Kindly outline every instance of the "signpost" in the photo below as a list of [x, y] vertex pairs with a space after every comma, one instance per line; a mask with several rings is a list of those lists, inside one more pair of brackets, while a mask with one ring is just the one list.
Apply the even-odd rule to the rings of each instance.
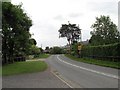
[[82, 46], [80, 44], [78, 47], [79, 52], [80, 51]]
[[81, 53], [82, 46], [80, 43], [78, 46], [78, 54], [80, 58], [82, 56], [80, 55]]

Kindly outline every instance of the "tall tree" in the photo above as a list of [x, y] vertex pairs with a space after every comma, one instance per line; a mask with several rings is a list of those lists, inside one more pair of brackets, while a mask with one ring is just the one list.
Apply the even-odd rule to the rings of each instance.
[[93, 45], [99, 45], [108, 44], [115, 43], [120, 41], [120, 33], [117, 29], [117, 27], [111, 20], [109, 16], [103, 16], [105, 15], [102, 16], [101, 14], [100, 18], [96, 17], [96, 19], [95, 23], [90, 27], [94, 30], [92, 31], [91, 32], [92, 38], [91, 36], [90, 43]]
[[29, 44], [29, 40], [31, 36], [30, 32], [29, 34], [29, 29], [32, 25], [32, 21], [31, 20], [23, 10], [21, 7], [23, 5], [14, 5], [9, 2], [3, 2], [2, 5], [2, 46], [3, 60], [5, 63], [12, 62], [13, 62], [13, 58], [17, 55], [25, 55], [25, 54], [27, 51], [30, 45]]
[[0, 29], [2, 29], [2, 1], [0, 1]]
[[67, 26], [67, 24], [62, 24], [62, 26], [59, 30], [59, 33], [60, 37], [66, 37], [69, 43], [69, 45], [74, 43], [75, 42], [79, 42], [77, 41], [81, 40], [81, 30], [78, 25], [77, 27], [76, 24], [70, 24], [70, 22]]

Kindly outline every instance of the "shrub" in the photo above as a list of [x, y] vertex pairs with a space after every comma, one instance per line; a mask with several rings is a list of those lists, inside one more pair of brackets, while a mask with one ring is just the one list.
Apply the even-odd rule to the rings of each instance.
[[81, 51], [81, 56], [84, 57], [120, 57], [120, 52], [119, 54], [120, 50], [120, 43], [117, 43], [113, 44], [106, 45], [92, 46], [84, 46]]

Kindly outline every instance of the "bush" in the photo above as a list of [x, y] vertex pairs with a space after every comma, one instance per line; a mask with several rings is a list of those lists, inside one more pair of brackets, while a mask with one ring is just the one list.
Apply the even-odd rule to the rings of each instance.
[[75, 43], [72, 45], [71, 54], [71, 55], [76, 56], [78, 56], [78, 45], [79, 44]]
[[95, 56], [102, 57], [112, 57], [110, 56], [115, 57], [120, 57], [120, 52], [119, 54], [120, 50], [120, 43], [117, 43], [113, 44], [106, 45], [92, 46], [84, 46], [81, 51], [81, 56], [84, 57], [97, 57]]

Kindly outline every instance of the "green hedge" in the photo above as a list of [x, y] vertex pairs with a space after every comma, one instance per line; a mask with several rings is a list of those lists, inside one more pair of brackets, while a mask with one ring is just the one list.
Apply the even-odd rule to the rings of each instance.
[[75, 44], [70, 47], [72, 47], [71, 50], [71, 55], [75, 56], [78, 55], [78, 44], [76, 42]]
[[117, 43], [113, 44], [106, 45], [92, 46], [83, 46], [82, 50], [81, 51], [81, 56], [86, 57], [94, 56], [105, 57], [107, 56], [118, 57], [120, 56], [120, 43]]

